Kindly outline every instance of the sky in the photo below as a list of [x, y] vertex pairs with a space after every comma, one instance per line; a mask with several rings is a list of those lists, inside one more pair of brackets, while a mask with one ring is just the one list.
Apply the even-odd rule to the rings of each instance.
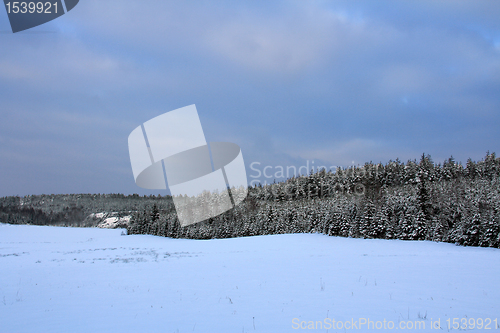
[[12, 34], [6, 11], [0, 7], [0, 196], [72, 193], [124, 193], [155, 194], [167, 192], [140, 189], [134, 182], [127, 143], [128, 136], [137, 126], [163, 113], [192, 104], [196, 105], [207, 142], [231, 141], [241, 146], [249, 183], [255, 180], [273, 182], [279, 167], [346, 166], [399, 159], [403, 161], [418, 159], [423, 153], [430, 154], [436, 164], [452, 156], [459, 162], [466, 163], [467, 159], [480, 160], [489, 152], [500, 152], [500, 1], [423, 0], [409, 1], [237, 1], [81, 0], [73, 10], [55, 20], [23, 32]]

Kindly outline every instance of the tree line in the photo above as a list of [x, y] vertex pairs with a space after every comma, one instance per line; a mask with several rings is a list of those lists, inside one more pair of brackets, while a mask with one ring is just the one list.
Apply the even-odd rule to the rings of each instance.
[[[111, 212], [133, 215], [127, 228], [129, 234], [147, 234], [177, 238], [207, 239], [288, 233], [308, 233], [315, 232], [344, 237], [440, 241], [472, 246], [500, 247], [500, 159], [493, 153], [487, 153], [483, 160], [476, 162], [469, 159], [465, 166], [450, 158], [443, 163], [434, 163], [429, 155], [423, 154], [419, 160], [411, 160], [405, 163], [398, 160], [377, 164], [373, 163], [330, 171], [322, 170], [269, 185], [250, 186], [246, 200], [231, 210], [202, 222], [184, 227], [180, 226], [171, 196], [147, 196], [115, 194], [85, 194], [47, 195], [0, 198], [0, 223], [76, 226], [96, 226], [96, 221], [88, 218], [92, 213]], [[218, 201], [217, 196], [209, 196], [215, 205]]]
[[[174, 209], [162, 210], [154, 205], [136, 213], [128, 227], [129, 234], [148, 234], [179, 238], [209, 239], [287, 233], [303, 233], [318, 232], [333, 236], [368, 238], [441, 241], [473, 246], [500, 247], [500, 158], [488, 153], [482, 161], [474, 162], [469, 159], [465, 167], [451, 157], [442, 164], [435, 164], [429, 155], [423, 154], [419, 161], [414, 160], [403, 163], [398, 160], [382, 164], [367, 163], [363, 166], [344, 169], [338, 168], [335, 172], [323, 170], [305, 176], [293, 177], [285, 181], [265, 186], [259, 185], [249, 188], [249, 194], [244, 203], [218, 216], [196, 224], [181, 228]], [[217, 201], [216, 195], [212, 200]]]

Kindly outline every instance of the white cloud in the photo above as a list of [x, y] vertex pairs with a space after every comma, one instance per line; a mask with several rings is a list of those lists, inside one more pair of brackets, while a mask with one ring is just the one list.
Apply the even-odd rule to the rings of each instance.
[[35, 47], [27, 43], [18, 42], [10, 46], [15, 52], [5, 52], [0, 55], [0, 76], [14, 83], [21, 80], [26, 88], [30, 87], [41, 91], [48, 90], [52, 92], [59, 91], [71, 91], [76, 92], [91, 81], [96, 88], [104, 86], [124, 86], [123, 67], [128, 66], [122, 60], [105, 52], [94, 49], [80, 42], [62, 37], [59, 39], [49, 39]]
[[0, 78], [8, 80], [17, 80], [31, 78], [34, 73], [21, 64], [15, 63], [5, 60], [0, 61]]
[[321, 147], [305, 147], [292, 150], [289, 149], [285, 152], [294, 158], [298, 158], [311, 161], [316, 160], [322, 161], [337, 166], [348, 166], [353, 164], [363, 164], [371, 159], [376, 163], [379, 162], [385, 163], [390, 160], [398, 157], [403, 158], [412, 155], [410, 151], [405, 152], [405, 156], [398, 156], [398, 149], [391, 147], [390, 143], [386, 141], [362, 138], [354, 138], [354, 139], [343, 141], [336, 141], [328, 143], [328, 145], [318, 145]]
[[312, 3], [295, 3], [291, 10], [285, 11], [287, 15], [277, 16], [271, 16], [261, 15], [257, 12], [246, 13], [244, 17], [237, 16], [207, 28], [204, 34], [204, 42], [211, 51], [234, 63], [253, 70], [288, 73], [308, 68], [318, 68], [335, 61], [336, 55], [344, 53], [352, 48], [352, 43], [368, 42], [367, 31], [363, 21], [350, 17], [344, 12], [339, 12], [328, 10]]
[[277, 26], [261, 24], [257, 24], [250, 22], [232, 22], [222, 26], [214, 27], [206, 32], [205, 40], [211, 51], [224, 57], [235, 63], [254, 69], [269, 71], [287, 72], [299, 70], [321, 60], [327, 39], [322, 46], [321, 40], [314, 37], [314, 31], [290, 31], [287, 26]]

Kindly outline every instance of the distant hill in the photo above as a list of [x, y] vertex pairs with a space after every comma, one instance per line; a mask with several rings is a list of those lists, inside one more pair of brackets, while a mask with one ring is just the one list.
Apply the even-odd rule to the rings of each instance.
[[[108, 226], [125, 227], [129, 219], [123, 219], [135, 212], [143, 210], [154, 205], [166, 210], [173, 209], [171, 196], [140, 196], [136, 194], [126, 196], [122, 194], [52, 194], [50, 195], [31, 195], [22, 197], [14, 196], [0, 198], [0, 222], [16, 224], [50, 225], [84, 227], [95, 227], [102, 223], [108, 222]], [[118, 223], [109, 223], [116, 218]]]

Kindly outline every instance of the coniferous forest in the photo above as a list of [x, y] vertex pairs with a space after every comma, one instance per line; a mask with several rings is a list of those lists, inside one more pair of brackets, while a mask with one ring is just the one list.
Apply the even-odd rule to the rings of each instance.
[[[332, 236], [390, 239], [443, 241], [467, 246], [500, 247], [500, 159], [493, 153], [488, 153], [483, 160], [476, 162], [469, 159], [465, 166], [450, 158], [443, 163], [434, 163], [430, 156], [423, 154], [420, 159], [404, 163], [396, 159], [385, 164], [366, 163], [363, 167], [339, 168], [335, 171], [322, 170], [305, 176], [294, 177], [271, 185], [250, 187], [246, 200], [231, 210], [202, 222], [184, 227], [180, 226], [171, 196], [146, 196], [114, 194], [96, 194], [48, 195], [0, 198], [0, 222], [18, 224], [81, 226], [92, 227], [98, 225], [94, 214], [102, 212], [113, 212], [121, 216], [130, 215], [130, 222], [117, 227], [126, 227], [129, 234], [149, 234], [177, 238], [206, 239], [289, 233], [322, 233]], [[210, 200], [218, 200], [211, 195]]]

